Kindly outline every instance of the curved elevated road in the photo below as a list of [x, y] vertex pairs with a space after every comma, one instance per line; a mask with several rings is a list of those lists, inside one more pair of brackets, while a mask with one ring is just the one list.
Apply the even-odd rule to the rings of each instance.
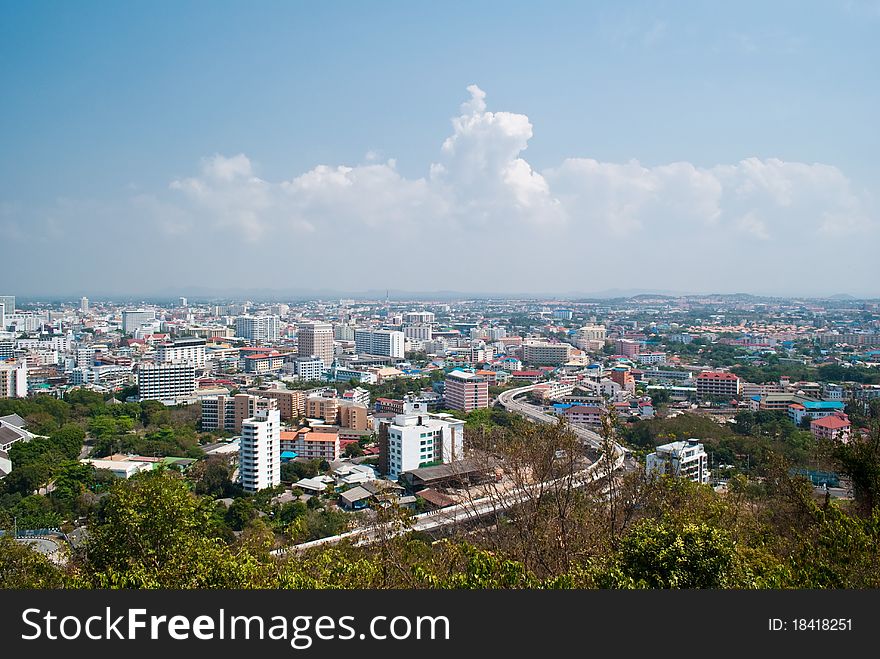
[[[524, 501], [535, 491], [555, 484], [570, 477], [537, 483], [509, 491], [503, 495], [488, 496], [434, 511], [414, 516], [412, 526], [394, 529], [389, 524], [382, 528], [364, 528], [352, 530], [345, 533], [275, 550], [271, 553], [277, 555], [337, 543], [343, 540], [350, 540], [359, 545], [370, 544], [379, 540], [381, 535], [415, 531], [428, 531], [484, 516], [515, 505]], [[535, 389], [535, 385], [529, 385], [503, 392], [496, 401], [510, 411], [539, 423], [557, 423], [557, 418], [547, 414], [535, 406], [516, 400], [517, 397]], [[602, 462], [595, 462], [585, 469], [570, 476], [576, 487], [582, 487], [602, 477], [598, 470]], [[571, 425], [569, 429], [586, 444], [596, 449], [601, 449], [603, 440], [597, 433], [581, 427]], [[614, 456], [613, 470], [620, 469], [624, 464], [625, 450], [619, 444], [613, 443]]]

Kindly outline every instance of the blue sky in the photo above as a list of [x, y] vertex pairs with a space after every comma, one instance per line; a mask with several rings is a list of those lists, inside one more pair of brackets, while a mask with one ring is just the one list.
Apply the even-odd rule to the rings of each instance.
[[[613, 288], [877, 295], [878, 261], [867, 247], [877, 234], [880, 2], [682, 2], [608, 3], [412, 2], [242, 2], [0, 3], [0, 229], [11, 245], [17, 279], [4, 284], [20, 294], [128, 292], [149, 294], [182, 287], [297, 288], [587, 292]], [[453, 248], [465, 244], [474, 265], [456, 273], [422, 265]], [[503, 258], [504, 251], [535, 255], [531, 262], [554, 265], [553, 285]], [[848, 262], [816, 279], [814, 253], [847, 253]], [[211, 258], [230, 247], [240, 264], [258, 259], [263, 268], [229, 267]], [[656, 268], [658, 254], [678, 254], [677, 268]], [[391, 269], [381, 252], [391, 250], [402, 269]], [[82, 249], [101, 250], [101, 259], [83, 258]], [[131, 254], [150, 254], [149, 265]], [[502, 261], [488, 266], [484, 254]]]

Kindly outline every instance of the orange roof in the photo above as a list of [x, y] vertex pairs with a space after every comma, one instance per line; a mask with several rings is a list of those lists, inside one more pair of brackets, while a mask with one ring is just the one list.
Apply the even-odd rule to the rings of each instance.
[[312, 433], [308, 435], [302, 436], [303, 441], [320, 442], [330, 442], [328, 441], [336, 442], [338, 439], [338, 433]]
[[739, 377], [732, 373], [709, 371], [703, 371], [698, 375], [698, 379], [712, 379], [735, 380]]
[[811, 426], [815, 426], [835, 430], [850, 427], [851, 423], [847, 420], [835, 415], [831, 415], [811, 422]]

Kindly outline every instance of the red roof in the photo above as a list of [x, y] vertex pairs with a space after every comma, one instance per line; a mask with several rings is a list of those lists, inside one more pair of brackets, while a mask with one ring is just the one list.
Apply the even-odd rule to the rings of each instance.
[[831, 415], [811, 422], [811, 426], [814, 426], [824, 428], [831, 430], [837, 430], [850, 427], [851, 423], [848, 420], [836, 415]]
[[709, 371], [703, 371], [698, 375], [698, 379], [707, 379], [730, 380], [739, 380], [738, 376], [732, 373]]
[[542, 371], [530, 370], [526, 370], [522, 371], [513, 371], [511, 376], [517, 377], [515, 376], [524, 377], [538, 377], [543, 375]]

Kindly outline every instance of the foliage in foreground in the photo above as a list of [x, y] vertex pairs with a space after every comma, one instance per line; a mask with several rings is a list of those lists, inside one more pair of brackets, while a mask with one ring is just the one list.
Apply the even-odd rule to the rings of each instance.
[[[238, 536], [230, 539], [218, 530], [213, 500], [193, 494], [183, 479], [171, 472], [149, 472], [113, 486], [91, 524], [88, 542], [63, 568], [8, 538], [0, 538], [0, 588], [385, 588], [490, 589], [527, 588], [863, 588], [880, 586], [880, 576], [875, 569], [880, 559], [880, 512], [860, 516], [846, 512], [832, 502], [814, 502], [811, 488], [784, 475], [768, 480], [758, 489], [740, 482], [725, 497], [706, 487], [669, 479], [639, 483], [639, 514], [604, 534], [606, 509], [587, 498], [580, 500], [582, 523], [593, 531], [572, 536], [564, 551], [575, 558], [550, 571], [513, 541], [501, 546], [480, 545], [479, 535], [469, 542], [454, 539], [437, 542], [409, 532], [365, 549], [342, 545], [287, 558], [273, 557], [273, 534], [260, 518], [250, 520]], [[545, 524], [559, 524], [548, 509]]]

